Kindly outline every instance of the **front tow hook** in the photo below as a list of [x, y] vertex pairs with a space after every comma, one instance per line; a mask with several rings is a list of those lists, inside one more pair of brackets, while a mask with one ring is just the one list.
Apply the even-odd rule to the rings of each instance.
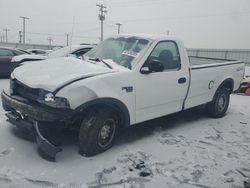
[[39, 126], [37, 120], [35, 123], [36, 135], [36, 139], [38, 147], [39, 154], [45, 159], [51, 161], [56, 161], [56, 155], [57, 153], [62, 151], [62, 149], [58, 147], [55, 146], [48, 141], [41, 133], [39, 129]]

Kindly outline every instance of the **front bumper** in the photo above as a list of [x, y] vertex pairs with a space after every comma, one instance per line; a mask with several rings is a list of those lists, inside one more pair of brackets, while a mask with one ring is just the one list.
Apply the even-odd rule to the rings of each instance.
[[68, 109], [57, 109], [45, 106], [40, 105], [42, 104], [36, 103], [32, 103], [26, 99], [23, 98], [15, 95], [11, 96], [7, 91], [3, 91], [1, 95], [3, 108], [7, 111], [13, 110], [18, 111], [24, 114], [37, 121], [53, 122], [58, 121], [64, 121], [68, 119], [72, 116], [72, 110]]
[[8, 119], [6, 120], [8, 121], [16, 126], [21, 129], [25, 129], [27, 133], [28, 132], [36, 136], [37, 143], [39, 152], [45, 158], [54, 161], [55, 157], [58, 152], [62, 151], [62, 149], [54, 145], [47, 139], [41, 134], [40, 127], [40, 122], [64, 122], [68, 120], [72, 115], [72, 110], [59, 110], [48, 107], [39, 106], [39, 104], [32, 103], [25, 99], [17, 96], [13, 96], [9, 95], [7, 91], [3, 91], [1, 95], [3, 108], [7, 113], [6, 115]]

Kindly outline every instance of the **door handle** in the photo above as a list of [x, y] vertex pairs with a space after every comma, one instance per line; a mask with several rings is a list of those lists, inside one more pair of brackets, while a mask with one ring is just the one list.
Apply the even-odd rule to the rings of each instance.
[[181, 84], [186, 82], [186, 78], [184, 77], [182, 77], [178, 79], [178, 83]]

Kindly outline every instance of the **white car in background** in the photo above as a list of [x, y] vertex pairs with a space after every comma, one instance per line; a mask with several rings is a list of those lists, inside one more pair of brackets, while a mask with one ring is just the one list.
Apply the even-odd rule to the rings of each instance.
[[41, 55], [47, 55], [47, 50], [41, 49], [28, 49], [25, 51], [27, 51], [32, 54]]
[[87, 52], [95, 46], [96, 45], [71, 45], [73, 46], [69, 46], [61, 48], [57, 50], [53, 51], [45, 56], [46, 55], [42, 55], [30, 54], [32, 55], [27, 54], [16, 56], [13, 57], [11, 61], [11, 62], [15, 64], [15, 67], [19, 66], [22, 63], [30, 61], [36, 61], [43, 60], [51, 58], [63, 57], [72, 56], [79, 58], [80, 58]]

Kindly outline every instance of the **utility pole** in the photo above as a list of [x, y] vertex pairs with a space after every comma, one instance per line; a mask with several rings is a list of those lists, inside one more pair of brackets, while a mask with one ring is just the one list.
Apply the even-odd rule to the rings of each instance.
[[23, 19], [23, 42], [25, 45], [25, 23], [26, 19], [30, 19], [27, 17], [20, 16], [21, 19]]
[[108, 8], [102, 4], [97, 4], [96, 6], [100, 7], [99, 12], [99, 16], [98, 14], [99, 18], [100, 22], [101, 20], [101, 41], [103, 41], [103, 23], [105, 19], [105, 15], [107, 12], [106, 8]]
[[51, 49], [51, 45], [53, 40], [51, 37], [48, 37], [47, 39], [49, 42], [50, 49]]
[[67, 43], [67, 47], [69, 44], [69, 34], [66, 34], [67, 40], [66, 39]]
[[22, 43], [22, 31], [19, 31], [19, 43]]
[[7, 28], [3, 29], [4, 32], [5, 30], [5, 37], [7, 43], [8, 41], [8, 31], [11, 31]]
[[119, 23], [114, 24], [118, 26], [118, 34], [120, 34], [120, 27], [123, 25], [120, 23]]

